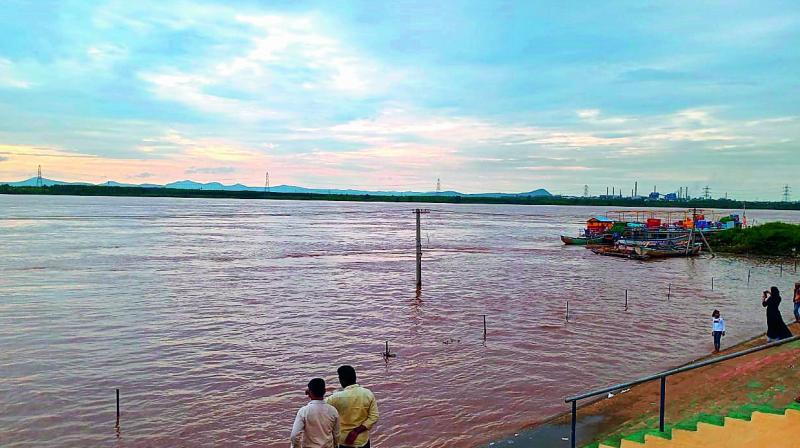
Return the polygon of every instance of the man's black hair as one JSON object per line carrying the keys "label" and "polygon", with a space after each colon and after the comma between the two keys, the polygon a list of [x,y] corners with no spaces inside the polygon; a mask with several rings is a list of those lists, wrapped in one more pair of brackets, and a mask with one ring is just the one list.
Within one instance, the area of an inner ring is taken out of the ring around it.
{"label": "man's black hair", "polygon": [[337,371],[339,378],[341,384],[345,387],[357,383],[357,378],[355,369],[349,365],[343,365],[338,368]]}
{"label": "man's black hair", "polygon": [[324,379],[320,378],[314,378],[308,382],[308,389],[314,397],[320,398],[324,397],[326,391],[326,387]]}

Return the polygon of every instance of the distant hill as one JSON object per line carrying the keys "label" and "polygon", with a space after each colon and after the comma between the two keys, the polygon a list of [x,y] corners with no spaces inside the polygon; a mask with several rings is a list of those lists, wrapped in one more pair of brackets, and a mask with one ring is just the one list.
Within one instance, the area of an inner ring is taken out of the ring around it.
{"label": "distant hill", "polygon": [[[42,178],[42,185],[46,186],[59,185],[92,185],[91,183],[73,182],[68,182],[60,181],[44,178]],[[33,177],[22,181],[14,182],[0,182],[0,184],[7,184],[11,186],[37,186],[37,177]]]}
{"label": "distant hill", "polygon": [[[518,193],[488,193],[466,194],[455,191],[432,192],[404,191],[373,191],[350,189],[318,189],[287,185],[279,185],[270,188],[270,192],[279,193],[296,193],[342,195],[406,196],[481,197],[493,198],[516,197],[553,197],[546,189],[539,189],[528,192]],[[228,191],[264,191],[264,187],[251,187],[239,183],[231,185],[227,185],[217,182],[201,183],[190,180],[181,180],[164,185],[152,184],[132,184],[109,181],[98,184],[96,186],[123,187],[162,188],[197,190]],[[74,182],[66,182],[42,178],[43,185],[49,186],[54,185],[94,185],[90,183]],[[5,184],[12,186],[36,186],[36,177],[17,182],[0,182],[0,185]]]}
{"label": "distant hill", "polygon": [[552,197],[553,195],[544,189],[539,189],[528,192],[518,193],[484,193],[474,194],[468,195],[475,197],[496,197],[500,198],[505,197]]}

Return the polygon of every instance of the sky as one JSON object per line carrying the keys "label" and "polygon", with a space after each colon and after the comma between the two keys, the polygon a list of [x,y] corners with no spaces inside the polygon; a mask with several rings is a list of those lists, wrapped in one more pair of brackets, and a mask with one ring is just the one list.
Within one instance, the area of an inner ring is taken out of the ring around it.
{"label": "sky", "polygon": [[783,185],[794,187],[793,199],[800,198],[800,6],[798,1],[464,1],[324,1],[33,1],[3,0],[0,18],[0,180],[13,181],[33,177],[41,164],[44,177],[66,181],[162,183],[185,179],[263,185],[268,170],[271,183],[316,187],[434,191],[438,177],[444,190],[467,192],[522,192],[544,187],[555,194],[582,195],[585,184],[593,196],[612,186],[629,194],[636,180],[642,193],[656,188],[663,193],[686,187],[695,196],[708,184],[712,196],[780,200]]}

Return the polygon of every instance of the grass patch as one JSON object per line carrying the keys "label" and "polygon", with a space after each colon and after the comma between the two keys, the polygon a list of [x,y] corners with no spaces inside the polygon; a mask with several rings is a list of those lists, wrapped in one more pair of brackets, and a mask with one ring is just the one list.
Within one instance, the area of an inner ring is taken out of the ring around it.
{"label": "grass patch", "polygon": [[717,251],[741,254],[748,254],[778,256],[793,256],[792,248],[800,249],[800,225],[776,222],[743,229],[732,229],[707,235],[710,243]]}

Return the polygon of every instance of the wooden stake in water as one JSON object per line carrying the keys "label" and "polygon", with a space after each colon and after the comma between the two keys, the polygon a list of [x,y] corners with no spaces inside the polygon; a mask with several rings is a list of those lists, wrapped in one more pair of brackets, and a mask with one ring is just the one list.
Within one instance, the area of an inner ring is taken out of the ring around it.
{"label": "wooden stake in water", "polygon": [[712,277],[711,280],[711,290],[714,290],[714,277]]}
{"label": "wooden stake in water", "polygon": [[390,351],[388,341],[385,341],[385,351],[383,354],[384,358],[388,360],[388,358],[392,358],[396,357],[396,354],[392,354]]}
{"label": "wooden stake in water", "polygon": [[753,269],[749,268],[748,271],[747,283],[748,287],[750,285],[751,271]]}
{"label": "wooden stake in water", "polygon": [[782,278],[783,272],[783,266],[781,263],[780,268],[780,275]]}
{"label": "wooden stake in water", "polygon": [[566,304],[566,311],[565,318],[566,322],[569,322],[569,302],[567,299]]}
{"label": "wooden stake in water", "polygon": [[118,387],[116,390],[116,423],[115,427],[119,429],[120,423],[120,395]]}
{"label": "wooden stake in water", "polygon": [[671,292],[671,282],[668,286],[668,293],[667,297],[669,301],[670,300]]}
{"label": "wooden stake in water", "polygon": [[417,291],[420,291],[422,287],[422,253],[421,230],[421,214],[425,213],[429,213],[429,209],[415,209],[414,212],[416,215],[416,287]]}
{"label": "wooden stake in water", "polygon": [[421,212],[420,208],[415,210],[416,218],[416,289],[420,290],[422,286],[421,269],[422,252],[421,237]]}
{"label": "wooden stake in water", "polygon": [[486,316],[484,313],[483,318],[483,339],[486,340],[487,336],[487,327],[486,320]]}
{"label": "wooden stake in water", "polygon": [[628,308],[628,291],[629,290],[625,289],[625,309],[627,312]]}

